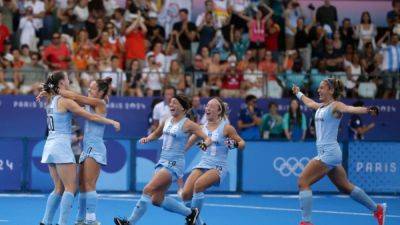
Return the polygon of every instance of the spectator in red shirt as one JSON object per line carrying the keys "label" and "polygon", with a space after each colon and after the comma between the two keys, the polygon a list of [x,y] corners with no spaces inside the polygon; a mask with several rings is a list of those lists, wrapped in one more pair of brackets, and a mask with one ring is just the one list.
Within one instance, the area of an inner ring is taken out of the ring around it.
{"label": "spectator in red shirt", "polygon": [[266,39],[265,38],[266,44],[266,50],[272,52],[272,55],[273,59],[277,61],[279,56],[279,44],[280,28],[278,24],[276,23],[271,19],[269,19],[268,21],[267,19]]}
{"label": "spectator in red shirt", "polygon": [[1,11],[0,12],[0,54],[4,54],[5,47],[4,46],[4,42],[9,39],[10,35],[10,32],[8,28],[4,23],[3,25],[3,15]]}
{"label": "spectator in red shirt", "polygon": [[276,80],[276,76],[278,71],[278,67],[277,63],[273,60],[271,51],[267,51],[264,59],[258,65],[259,70],[260,70],[267,76],[267,80],[269,81],[272,80]]}
{"label": "spectator in red shirt", "polygon": [[126,65],[130,65],[133,60],[140,60],[141,64],[142,65],[143,65],[146,55],[146,37],[147,29],[145,24],[144,23],[144,18],[140,16],[140,12],[138,16],[134,18],[132,24],[127,28],[125,32],[126,38],[125,47],[126,55]]}
{"label": "spectator in red shirt", "polygon": [[44,63],[52,70],[65,70],[69,68],[69,63],[71,59],[70,54],[71,56],[71,54],[66,44],[61,42],[61,37],[60,33],[54,33],[52,37],[52,44],[51,44],[44,49],[43,58]]}
{"label": "spectator in red shirt", "polygon": [[228,67],[223,77],[222,82],[222,97],[240,97],[242,93],[240,91],[241,84],[243,80],[243,77],[240,71],[237,70],[236,65],[236,59],[233,58],[228,60]]}

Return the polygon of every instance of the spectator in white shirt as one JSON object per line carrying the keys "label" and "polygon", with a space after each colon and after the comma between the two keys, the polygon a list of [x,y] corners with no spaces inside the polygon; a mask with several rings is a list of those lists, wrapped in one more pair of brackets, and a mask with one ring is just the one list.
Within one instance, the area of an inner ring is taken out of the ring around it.
{"label": "spectator in white shirt", "polygon": [[162,51],[163,51],[163,44],[160,42],[156,42],[153,46],[153,50],[147,54],[147,59],[151,54],[154,58],[156,63],[161,70],[161,71],[165,73],[167,72],[165,63],[166,59],[165,56]]}
{"label": "spectator in white shirt", "polygon": [[147,88],[152,90],[153,92],[153,96],[160,96],[161,94],[162,89],[165,76],[165,75],[162,71],[157,64],[153,55],[150,55],[149,54],[147,64],[149,66],[143,69],[142,78],[142,83],[144,83],[146,87]]}
{"label": "spectator in white shirt", "polygon": [[103,79],[108,77],[112,78],[111,89],[113,95],[117,94],[118,88],[118,87],[122,87],[122,91],[125,91],[126,85],[126,79],[127,81],[126,75],[123,71],[123,70],[119,68],[120,64],[119,57],[115,55],[111,57],[111,67],[107,68],[101,75]]}
{"label": "spectator in white shirt", "polygon": [[212,0],[206,0],[205,3],[205,8],[204,12],[200,13],[197,17],[196,22],[196,26],[199,27],[202,23],[205,17],[205,15],[209,12],[211,12],[213,16],[213,22],[214,26],[216,26],[218,21],[217,20],[216,14],[214,12],[214,4]]}
{"label": "spectator in white shirt", "polygon": [[103,0],[103,3],[106,10],[106,15],[107,17],[111,17],[114,13],[115,10],[119,7],[115,0]]}
{"label": "spectator in white shirt", "polygon": [[43,27],[43,19],[45,15],[45,5],[42,1],[36,0],[30,0],[32,1],[27,1],[25,4],[25,8],[30,7],[32,7],[33,11],[33,21],[36,28],[39,29]]}
{"label": "spectator in white shirt", "polygon": [[89,16],[88,1],[89,0],[80,0],[78,4],[74,7],[73,12],[74,15],[76,15],[76,18],[79,23],[83,23],[87,21]]}
{"label": "spectator in white shirt", "polygon": [[167,118],[171,116],[169,105],[169,104],[171,100],[174,96],[176,92],[176,90],[172,87],[169,86],[164,89],[164,100],[161,102],[155,105],[153,112],[153,127],[157,127],[160,123],[165,121]]}

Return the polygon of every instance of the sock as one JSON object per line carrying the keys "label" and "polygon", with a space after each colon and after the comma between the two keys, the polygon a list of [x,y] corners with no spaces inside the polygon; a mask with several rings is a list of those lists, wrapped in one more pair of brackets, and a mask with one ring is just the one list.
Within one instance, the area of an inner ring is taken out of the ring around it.
{"label": "sock", "polygon": [[131,223],[129,224],[134,224],[143,216],[147,209],[147,205],[151,200],[151,196],[144,194],[142,194],[141,198],[140,198],[135,207],[131,215],[128,220]]}
{"label": "sock", "polygon": [[161,207],[166,210],[172,212],[185,216],[187,216],[191,214],[192,213],[191,209],[187,207],[182,203],[170,197],[165,197],[163,202],[161,203]]}
{"label": "sock", "polygon": [[67,225],[68,218],[70,214],[72,207],[72,206],[74,199],[74,194],[70,192],[66,192],[66,190],[63,195],[61,200],[60,215],[58,223],[58,225]]}
{"label": "sock", "polygon": [[76,221],[84,221],[86,212],[86,192],[80,192],[78,198],[78,213],[76,219]]}
{"label": "sock", "polygon": [[58,194],[53,191],[48,197],[46,205],[45,213],[41,223],[48,224],[52,224],[52,221],[56,211],[60,203],[61,199],[61,195]]}
{"label": "sock", "polygon": [[97,221],[96,220],[96,213],[95,215],[97,204],[97,192],[95,191],[90,191],[92,192],[87,192],[86,195],[87,200],[86,207],[86,222],[88,223]]}
{"label": "sock", "polygon": [[184,205],[189,208],[191,208],[191,200],[187,200],[189,201],[184,201]]}
{"label": "sock", "polygon": [[300,204],[302,215],[302,221],[307,222],[311,222],[311,215],[312,197],[312,191],[310,190],[304,190],[299,192],[299,196]]}
{"label": "sock", "polygon": [[204,201],[205,196],[203,191],[198,193],[194,193],[192,200],[191,206],[194,208],[198,208],[201,211]]}
{"label": "sock", "polygon": [[374,212],[377,208],[377,204],[361,189],[359,187],[355,186],[353,191],[351,192],[350,197],[354,200],[368,208],[370,210]]}

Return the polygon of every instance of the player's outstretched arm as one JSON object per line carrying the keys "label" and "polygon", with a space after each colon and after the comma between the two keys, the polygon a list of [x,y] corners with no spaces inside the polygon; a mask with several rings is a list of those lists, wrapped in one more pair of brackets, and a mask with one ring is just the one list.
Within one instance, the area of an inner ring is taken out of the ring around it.
{"label": "player's outstretched arm", "polygon": [[375,116],[379,114],[379,110],[378,107],[374,106],[368,107],[356,107],[347,105],[341,102],[335,102],[333,106],[333,110],[336,111],[343,113],[360,114],[370,114],[373,116]]}
{"label": "player's outstretched arm", "polygon": [[139,141],[141,144],[145,144],[153,140],[159,139],[161,137],[165,122],[161,122],[163,123],[160,123],[158,127],[150,134],[146,137],[141,138]]}
{"label": "player's outstretched arm", "polygon": [[85,96],[74,92],[69,90],[60,90],[59,92],[61,96],[62,96],[65,98],[71,99],[75,101],[79,104],[84,105],[89,105],[93,107],[100,106],[104,106],[105,104],[105,103],[102,99]]}
{"label": "player's outstretched arm", "polygon": [[320,107],[320,103],[318,103],[311,99],[306,96],[301,92],[300,91],[299,87],[295,85],[293,85],[292,92],[293,90],[293,94],[295,94],[298,99],[303,102],[306,106],[315,110],[316,110]]}

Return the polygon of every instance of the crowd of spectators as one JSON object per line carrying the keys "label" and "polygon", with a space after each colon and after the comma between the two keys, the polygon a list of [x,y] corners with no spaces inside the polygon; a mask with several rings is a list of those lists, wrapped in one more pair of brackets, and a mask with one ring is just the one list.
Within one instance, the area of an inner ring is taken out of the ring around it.
{"label": "crowd of spectators", "polygon": [[[37,93],[46,71],[63,70],[69,71],[72,89],[85,95],[90,81],[102,77],[113,77],[112,94],[135,96],[160,96],[164,86],[173,86],[178,92],[203,96],[239,97],[252,94],[257,97],[287,97],[292,84],[298,84],[306,94],[313,96],[321,80],[331,76],[339,76],[346,84],[346,97],[385,98],[399,97],[399,86],[398,71],[400,67],[399,47],[400,21],[400,0],[392,0],[393,10],[387,13],[387,26],[378,28],[369,12],[363,12],[358,22],[346,18],[339,22],[337,9],[327,0],[323,0],[320,7],[301,5],[298,0],[262,0],[258,1],[242,0],[204,0],[204,12],[192,17],[191,0],[0,0],[0,6],[0,94],[20,94]],[[288,118],[302,121],[294,111],[296,106],[293,102],[293,113],[289,113]],[[286,136],[294,136],[289,132],[285,132]]]}

